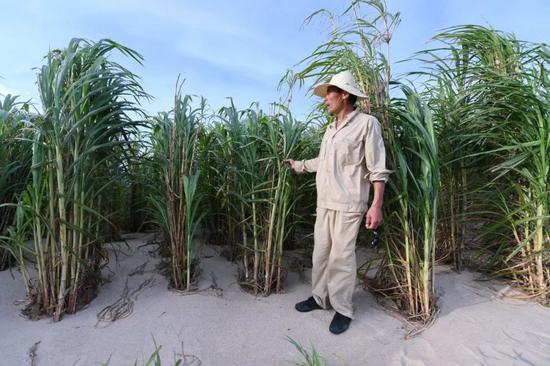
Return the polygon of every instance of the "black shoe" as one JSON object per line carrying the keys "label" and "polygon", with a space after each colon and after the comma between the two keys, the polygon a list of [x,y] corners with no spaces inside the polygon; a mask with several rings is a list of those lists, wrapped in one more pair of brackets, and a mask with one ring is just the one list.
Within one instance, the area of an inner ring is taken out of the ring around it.
{"label": "black shoe", "polygon": [[322,309],[322,307],[316,303],[315,299],[313,297],[309,297],[307,300],[300,302],[295,305],[295,309],[300,312],[309,312],[315,310]]}
{"label": "black shoe", "polygon": [[341,314],[337,312],[336,312],[330,325],[329,329],[331,333],[335,334],[339,334],[345,332],[349,327],[350,323],[352,319]]}

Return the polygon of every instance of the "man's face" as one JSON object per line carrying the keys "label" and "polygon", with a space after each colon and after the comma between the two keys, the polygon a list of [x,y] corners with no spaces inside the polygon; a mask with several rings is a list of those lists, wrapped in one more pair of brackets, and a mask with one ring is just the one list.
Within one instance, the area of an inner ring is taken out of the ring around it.
{"label": "man's face", "polygon": [[335,115],[341,111],[345,106],[346,100],[345,96],[347,93],[334,86],[328,86],[327,93],[324,98],[324,103],[330,115]]}

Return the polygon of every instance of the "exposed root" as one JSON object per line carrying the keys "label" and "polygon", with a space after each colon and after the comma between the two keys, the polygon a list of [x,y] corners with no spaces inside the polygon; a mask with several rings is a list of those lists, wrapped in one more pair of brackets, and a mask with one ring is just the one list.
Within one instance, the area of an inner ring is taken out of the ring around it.
{"label": "exposed root", "polygon": [[148,263],[149,262],[144,262],[144,263],[135,268],[135,269],[128,274],[129,277],[136,275],[143,275],[144,273],[145,268]]}
{"label": "exposed root", "polygon": [[114,303],[101,310],[97,315],[98,321],[95,326],[97,328],[104,328],[110,325],[115,321],[130,316],[133,312],[134,302],[141,291],[142,292],[145,288],[154,286],[154,277],[151,277],[144,281],[135,289],[131,292],[129,292],[128,283],[128,277],[127,279],[121,297]]}
{"label": "exposed root", "polygon": [[170,288],[169,290],[177,293],[180,295],[192,295],[205,292],[213,292],[216,297],[223,297],[223,289],[218,286],[217,281],[215,274],[212,272],[210,273],[212,282],[210,286],[206,288],[201,289],[194,287],[188,290],[179,290],[174,288]]}
{"label": "exposed root", "polygon": [[37,354],[38,345],[42,342],[40,341],[36,342],[35,342],[33,346],[31,346],[28,352],[28,353],[30,360],[30,365],[32,366],[36,366]]}
{"label": "exposed root", "polygon": [[182,349],[181,353],[175,353],[176,363],[177,365],[186,366],[198,366],[202,365],[202,362],[199,357],[196,356],[192,354],[186,354],[183,349],[183,342],[181,347]]}

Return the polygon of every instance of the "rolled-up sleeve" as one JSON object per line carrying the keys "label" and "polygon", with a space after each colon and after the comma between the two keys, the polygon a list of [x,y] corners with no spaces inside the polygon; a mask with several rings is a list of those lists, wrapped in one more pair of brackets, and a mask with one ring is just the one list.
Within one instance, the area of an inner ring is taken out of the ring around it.
{"label": "rolled-up sleeve", "polygon": [[379,181],[387,182],[391,171],[386,169],[386,156],[384,143],[382,135],[381,126],[379,122],[376,118],[371,116],[369,121],[364,143],[365,151],[365,159],[368,173],[367,173],[366,177],[370,182]]}
{"label": "rolled-up sleeve", "polygon": [[316,172],[318,168],[318,156],[317,158],[306,160],[296,161],[296,166],[295,170],[297,173],[310,172]]}

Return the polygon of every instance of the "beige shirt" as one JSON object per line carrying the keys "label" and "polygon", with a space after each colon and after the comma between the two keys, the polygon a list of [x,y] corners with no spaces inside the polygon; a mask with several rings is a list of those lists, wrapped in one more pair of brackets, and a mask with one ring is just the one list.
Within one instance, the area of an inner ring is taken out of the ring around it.
{"label": "beige shirt", "polygon": [[317,207],[339,211],[364,213],[367,209],[371,182],[378,181],[387,181],[390,171],[386,169],[385,160],[385,149],[380,124],[375,117],[355,110],[347,115],[337,129],[336,122],[331,123],[327,128],[322,141],[318,157],[310,160],[297,161],[295,168],[297,172],[317,172],[316,178],[317,196]]}

